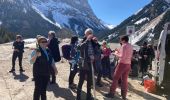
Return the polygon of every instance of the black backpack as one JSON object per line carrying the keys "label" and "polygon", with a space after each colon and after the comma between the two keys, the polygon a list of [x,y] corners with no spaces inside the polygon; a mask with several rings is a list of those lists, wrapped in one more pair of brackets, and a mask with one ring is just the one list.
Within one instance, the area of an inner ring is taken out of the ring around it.
{"label": "black backpack", "polygon": [[62,51],[63,57],[64,58],[67,60],[71,60],[71,53],[70,55],[71,51],[71,45],[67,44],[66,44],[61,47]]}

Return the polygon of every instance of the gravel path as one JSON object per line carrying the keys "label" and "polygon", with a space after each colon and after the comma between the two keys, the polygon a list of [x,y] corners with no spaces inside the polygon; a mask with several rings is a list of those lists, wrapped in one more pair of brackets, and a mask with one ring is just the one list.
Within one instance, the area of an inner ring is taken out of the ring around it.
{"label": "gravel path", "polygon": [[[33,81],[32,80],[32,65],[30,65],[28,60],[31,50],[27,49],[25,50],[23,62],[23,67],[27,71],[23,73],[19,73],[18,61],[17,63],[16,61],[16,73],[8,73],[8,72],[11,68],[11,62],[12,50],[10,45],[8,44],[2,44],[4,45],[0,45],[1,50],[0,51],[0,100],[32,100],[34,85]],[[57,83],[59,84],[53,85],[49,85],[48,87],[47,96],[48,100],[75,100],[76,92],[69,89],[68,90],[68,86],[69,66],[66,60],[64,63],[57,63],[56,65],[58,68],[59,74],[58,72],[57,79]],[[144,88],[140,85],[139,84],[140,80],[137,78],[129,78],[129,86],[128,97],[127,95],[128,100],[166,100],[166,98],[157,95],[151,94],[144,92]],[[102,82],[103,80],[104,87],[101,88],[97,87],[97,96],[98,100],[112,100],[110,99],[106,98],[102,95],[108,92],[111,81],[108,79],[104,80],[103,78]],[[118,91],[114,100],[121,100],[120,95],[120,90],[118,87],[117,91]],[[85,98],[86,88],[86,82],[83,87],[83,95],[82,93],[83,98]],[[78,76],[76,76],[75,81],[75,83],[78,83]]]}

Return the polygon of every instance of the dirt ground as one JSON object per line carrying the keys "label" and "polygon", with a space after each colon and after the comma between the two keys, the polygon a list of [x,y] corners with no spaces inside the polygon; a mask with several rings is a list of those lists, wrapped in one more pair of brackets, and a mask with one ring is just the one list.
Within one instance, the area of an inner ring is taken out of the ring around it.
{"label": "dirt ground", "polygon": [[[26,72],[22,73],[19,73],[18,61],[17,63],[16,61],[16,73],[8,73],[8,72],[11,68],[11,66],[12,48],[10,44],[2,44],[4,45],[0,45],[0,100],[32,100],[33,96],[34,83],[32,80],[32,65],[30,65],[29,61],[29,57],[31,50],[27,49],[25,49],[25,51],[23,61],[23,66]],[[58,69],[59,72],[57,76],[57,83],[59,84],[53,85],[49,85],[47,91],[47,99],[50,100],[75,100],[76,95],[76,91],[72,91],[68,89],[68,85],[69,67],[68,62],[64,61],[64,63],[57,63],[56,65]],[[153,94],[147,93],[144,91],[144,87],[139,84],[140,80],[139,78],[129,78],[129,87],[128,94],[127,96],[128,100],[168,100],[163,96],[161,96]],[[103,88],[96,87],[97,97],[98,100],[112,100],[107,98],[106,99],[103,95],[103,94],[108,92],[111,81],[108,79],[102,79],[104,86]],[[120,94],[120,90],[118,87],[116,97],[115,96],[114,100],[121,100]],[[86,90],[86,83],[84,83],[83,90],[83,95],[82,93],[83,98],[85,98]],[[75,83],[78,83],[78,74],[75,79]]]}

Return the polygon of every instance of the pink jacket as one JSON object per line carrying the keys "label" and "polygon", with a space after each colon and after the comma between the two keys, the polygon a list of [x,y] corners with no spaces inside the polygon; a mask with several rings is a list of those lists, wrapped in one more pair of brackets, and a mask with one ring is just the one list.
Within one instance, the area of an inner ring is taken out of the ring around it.
{"label": "pink jacket", "polygon": [[115,54],[119,59],[119,63],[127,64],[131,64],[132,54],[133,56],[133,48],[131,44],[127,43],[126,43],[122,45],[119,51],[116,51]]}

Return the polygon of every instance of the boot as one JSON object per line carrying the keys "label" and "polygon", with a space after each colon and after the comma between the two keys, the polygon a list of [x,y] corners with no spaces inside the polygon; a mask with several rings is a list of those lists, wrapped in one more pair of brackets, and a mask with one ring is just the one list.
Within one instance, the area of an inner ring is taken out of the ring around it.
{"label": "boot", "polygon": [[13,68],[9,71],[10,73],[15,72],[15,69]]}
{"label": "boot", "polygon": [[121,90],[121,95],[123,100],[126,100],[126,96],[125,92]]}
{"label": "boot", "polygon": [[105,97],[110,98],[114,98],[114,94],[110,92],[106,94],[105,93]]}
{"label": "boot", "polygon": [[25,72],[25,69],[24,71],[22,67],[20,67],[20,72]]}

